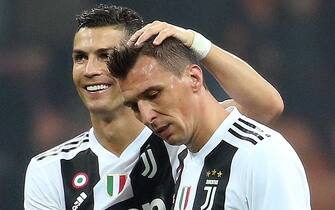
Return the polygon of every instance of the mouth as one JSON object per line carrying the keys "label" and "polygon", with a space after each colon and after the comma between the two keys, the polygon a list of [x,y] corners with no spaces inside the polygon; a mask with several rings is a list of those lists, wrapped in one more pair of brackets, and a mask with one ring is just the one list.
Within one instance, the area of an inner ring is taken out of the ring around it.
{"label": "mouth", "polygon": [[94,93],[93,92],[103,91],[107,89],[112,85],[108,84],[95,84],[93,85],[87,85],[83,88],[89,92],[90,92]]}
{"label": "mouth", "polygon": [[171,124],[167,124],[167,125],[161,127],[157,129],[155,129],[155,132],[160,136],[165,139],[167,139],[170,134],[169,135],[169,131],[168,129],[170,125]]}

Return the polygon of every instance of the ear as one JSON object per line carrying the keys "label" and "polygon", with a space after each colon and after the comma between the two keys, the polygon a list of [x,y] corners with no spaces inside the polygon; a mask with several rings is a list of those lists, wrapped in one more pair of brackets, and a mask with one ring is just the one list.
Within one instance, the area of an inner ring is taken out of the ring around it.
{"label": "ear", "polygon": [[199,65],[194,64],[190,64],[187,69],[187,72],[188,76],[191,80],[191,86],[194,92],[196,92],[200,90],[203,86],[203,75],[202,70]]}

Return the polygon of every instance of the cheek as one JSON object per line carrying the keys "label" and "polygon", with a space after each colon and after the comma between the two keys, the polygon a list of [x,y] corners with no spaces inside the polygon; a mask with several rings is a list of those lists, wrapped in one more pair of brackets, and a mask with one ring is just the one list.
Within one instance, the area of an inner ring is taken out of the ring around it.
{"label": "cheek", "polygon": [[74,83],[77,87],[78,83],[78,76],[74,70],[72,73],[73,84]]}
{"label": "cheek", "polygon": [[185,99],[181,99],[179,102],[179,108],[181,116],[184,119],[181,119],[185,122],[184,123],[189,121],[191,116],[191,108],[189,103],[185,102],[186,101]]}
{"label": "cheek", "polygon": [[81,71],[79,67],[74,66],[72,70],[72,76],[73,82],[76,84],[74,85],[78,85],[78,84],[80,80]]}

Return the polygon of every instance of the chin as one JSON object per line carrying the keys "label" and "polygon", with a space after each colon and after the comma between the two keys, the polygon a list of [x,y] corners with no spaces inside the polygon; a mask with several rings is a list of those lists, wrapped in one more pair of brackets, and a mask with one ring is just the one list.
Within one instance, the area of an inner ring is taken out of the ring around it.
{"label": "chin", "polygon": [[170,137],[168,139],[164,139],[163,137],[164,141],[166,141],[168,144],[176,146],[183,145],[183,141],[181,141],[177,139]]}

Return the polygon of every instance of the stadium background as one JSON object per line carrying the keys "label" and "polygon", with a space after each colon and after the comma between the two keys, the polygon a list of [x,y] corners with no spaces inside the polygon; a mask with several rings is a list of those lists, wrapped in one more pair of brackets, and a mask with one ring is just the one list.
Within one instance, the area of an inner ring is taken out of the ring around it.
{"label": "stadium background", "polygon": [[[282,117],[271,126],[284,134],[290,141],[302,159],[309,179],[314,210],[335,210],[335,125],[334,121],[335,61],[335,1],[321,0],[216,0],[209,1],[191,0],[178,1],[174,0],[143,0],[139,1],[123,0],[116,1],[68,0],[47,1],[43,0],[22,1],[18,0],[0,0],[0,95],[1,99],[0,110],[1,121],[0,152],[0,210],[23,209],[23,189],[25,168],[32,156],[76,135],[89,127],[88,115],[74,89],[71,72],[71,52],[73,35],[76,29],[74,18],[75,14],[98,3],[112,3],[133,8],[141,13],[147,22],[157,19],[199,31],[220,46],[242,57],[279,90],[285,102],[285,111]],[[226,96],[211,77],[207,74],[207,81],[210,88],[219,100],[224,100]]]}

